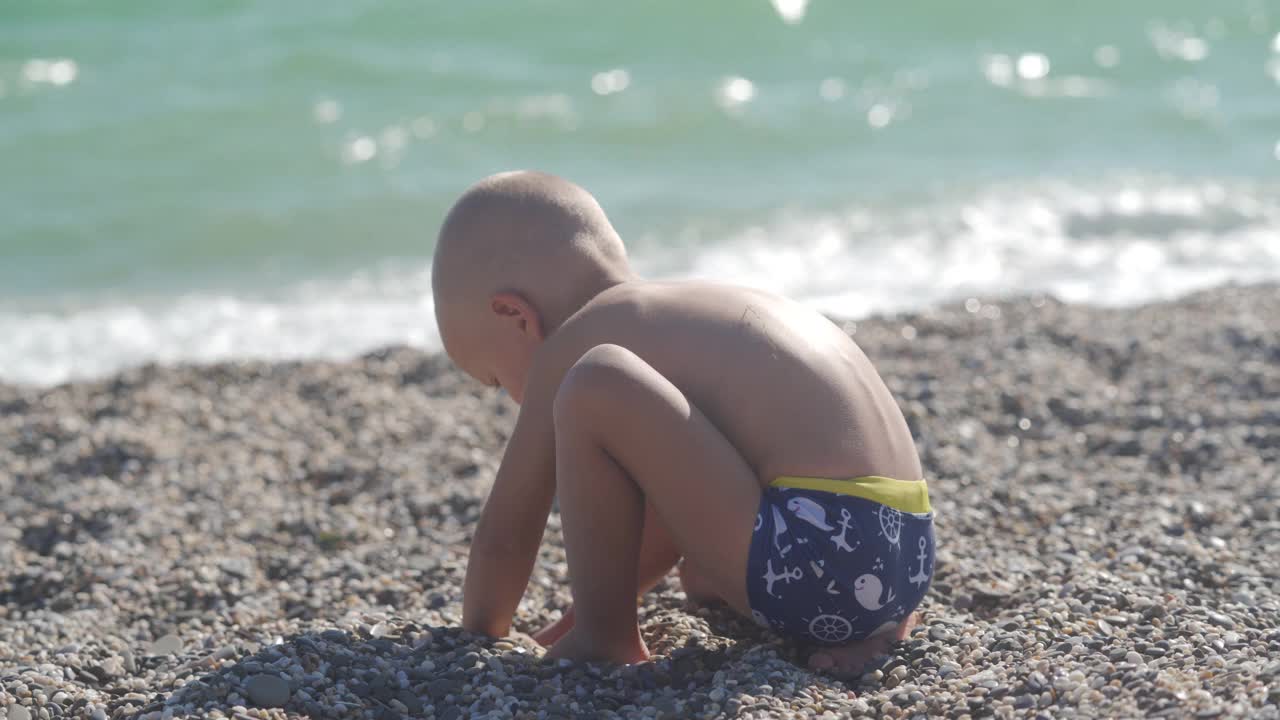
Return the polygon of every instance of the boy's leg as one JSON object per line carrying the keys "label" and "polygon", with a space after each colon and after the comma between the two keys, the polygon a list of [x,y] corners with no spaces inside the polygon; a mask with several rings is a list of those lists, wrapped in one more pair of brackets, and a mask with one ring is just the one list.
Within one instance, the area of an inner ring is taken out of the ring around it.
{"label": "boy's leg", "polygon": [[[646,502],[642,537],[637,564],[637,585],[638,595],[642,596],[663,580],[680,558],[679,554],[669,533],[651,505]],[[545,646],[550,646],[559,640],[574,625],[574,610],[571,605],[560,618],[532,635],[535,640]],[[684,582],[685,575],[682,569],[681,578]]]}
{"label": "boy's leg", "polygon": [[678,574],[682,589],[689,601],[698,604],[709,604],[721,602],[721,598],[705,578],[707,573],[699,569],[687,560],[682,560],[678,567]]}
{"label": "boy's leg", "polygon": [[755,473],[723,434],[668,380],[633,353],[619,346],[601,345],[587,352],[565,376],[554,406],[557,453],[557,488],[576,614],[574,629],[551,651],[553,656],[592,657],[629,662],[647,657],[636,626],[637,567],[645,500],[653,505],[683,555],[706,573],[707,583],[733,608],[748,616],[745,576],[750,539],[761,491]]}

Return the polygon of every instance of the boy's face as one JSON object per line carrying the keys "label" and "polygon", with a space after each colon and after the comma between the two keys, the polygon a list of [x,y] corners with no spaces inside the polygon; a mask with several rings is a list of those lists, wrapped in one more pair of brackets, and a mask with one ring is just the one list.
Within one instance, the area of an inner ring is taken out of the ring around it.
{"label": "boy's face", "polygon": [[474,321],[458,323],[461,327],[446,339],[447,352],[458,367],[483,384],[504,389],[518,405],[522,402],[534,353],[542,340],[540,333],[531,333],[511,320],[510,316],[492,312]]}

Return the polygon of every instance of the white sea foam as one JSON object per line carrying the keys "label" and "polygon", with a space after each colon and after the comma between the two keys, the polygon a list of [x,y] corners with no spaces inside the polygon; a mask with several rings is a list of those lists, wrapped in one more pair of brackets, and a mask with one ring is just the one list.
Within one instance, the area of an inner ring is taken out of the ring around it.
{"label": "white sea foam", "polygon": [[[1018,293],[1048,293],[1067,301],[1119,305],[1168,298],[1225,282],[1280,281],[1280,194],[1271,189],[1201,184],[1169,184],[1143,180],[1088,191],[1072,185],[1045,184],[1023,189],[997,188],[965,199],[941,200],[905,209],[858,207],[834,214],[781,213],[763,226],[746,227],[684,250],[644,251],[657,245],[642,238],[635,245],[635,261],[644,275],[710,278],[760,287],[796,297],[830,313],[852,317],[918,308],[945,301]],[[102,375],[145,362],[208,362],[239,358],[345,358],[389,343],[438,348],[427,268],[389,263],[339,280],[314,280],[275,293],[250,296],[203,292],[153,300],[61,302],[58,308],[0,306],[0,381],[43,384]]]}
{"label": "white sea foam", "polygon": [[1248,283],[1280,280],[1280,195],[1208,183],[1154,188],[1119,183],[1103,191],[1086,192],[1064,184],[1024,190],[998,189],[964,201],[936,203],[897,213],[864,208],[825,217],[783,217],[770,227],[752,228],[693,255],[683,276],[725,278],[799,298],[832,314],[857,316],[916,308],[955,298],[1045,292],[1067,301],[1120,306],[1170,298],[1228,282]]}

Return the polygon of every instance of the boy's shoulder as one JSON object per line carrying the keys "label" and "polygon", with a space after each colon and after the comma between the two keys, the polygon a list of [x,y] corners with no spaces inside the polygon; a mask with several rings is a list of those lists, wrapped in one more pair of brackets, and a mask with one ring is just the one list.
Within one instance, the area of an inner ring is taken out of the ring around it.
{"label": "boy's shoulder", "polygon": [[[581,355],[594,346],[608,343],[623,346],[647,359],[651,356],[682,357],[692,361],[704,355],[749,352],[763,338],[771,349],[798,341],[797,333],[812,327],[814,322],[831,325],[810,309],[771,293],[751,288],[691,280],[687,281],[636,281],[609,288],[581,308],[548,337],[538,354],[547,356],[550,366],[566,371]],[[748,357],[738,353],[738,361],[748,361]]]}
{"label": "boy's shoulder", "polygon": [[624,283],[604,291],[581,308],[566,324],[580,323],[591,329],[596,321],[670,322],[687,321],[714,323],[735,317],[746,307],[766,308],[794,304],[789,300],[758,289],[696,280],[673,280],[669,281],[636,281]]}

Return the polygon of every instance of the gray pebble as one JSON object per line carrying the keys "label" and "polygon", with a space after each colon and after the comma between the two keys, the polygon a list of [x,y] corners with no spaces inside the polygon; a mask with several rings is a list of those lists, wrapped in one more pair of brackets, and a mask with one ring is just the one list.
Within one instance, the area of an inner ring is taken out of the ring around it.
{"label": "gray pebble", "polygon": [[1230,629],[1234,629],[1236,625],[1235,621],[1227,615],[1217,612],[1211,611],[1207,613],[1210,620],[1215,624],[1222,627]]}
{"label": "gray pebble", "polygon": [[183,646],[180,638],[173,634],[167,634],[153,641],[148,649],[148,654],[154,656],[160,656],[178,653],[181,651]]}
{"label": "gray pebble", "polygon": [[251,676],[245,681],[244,686],[249,700],[258,707],[272,708],[281,707],[287,703],[290,697],[290,689],[288,681],[278,676],[269,674],[259,674]]}

